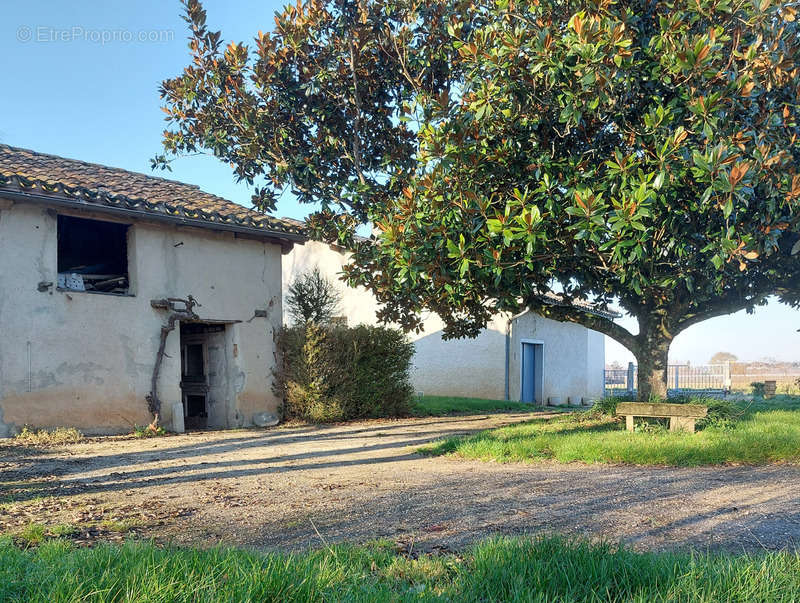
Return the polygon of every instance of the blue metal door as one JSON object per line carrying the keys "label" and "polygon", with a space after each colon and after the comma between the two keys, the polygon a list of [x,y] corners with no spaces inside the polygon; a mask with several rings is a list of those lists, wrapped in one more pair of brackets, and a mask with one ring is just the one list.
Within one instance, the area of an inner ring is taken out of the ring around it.
{"label": "blue metal door", "polygon": [[531,403],[535,402],[535,348],[534,344],[528,343],[522,343],[522,347],[521,370],[522,374],[521,396],[520,401]]}

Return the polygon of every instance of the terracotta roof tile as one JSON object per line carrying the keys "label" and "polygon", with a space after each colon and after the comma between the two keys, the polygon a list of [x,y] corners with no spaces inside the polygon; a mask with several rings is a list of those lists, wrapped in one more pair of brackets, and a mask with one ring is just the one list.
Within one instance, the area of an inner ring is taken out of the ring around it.
{"label": "terracotta roof tile", "polygon": [[0,145],[0,189],[71,199],[78,202],[138,210],[170,217],[183,223],[198,221],[208,225],[235,226],[264,231],[268,234],[285,234],[295,238],[302,234],[301,222],[278,219],[242,206],[221,197],[202,191],[198,186],[139,173],[4,145]]}
{"label": "terracotta roof tile", "polygon": [[539,296],[543,302],[556,306],[574,307],[592,314],[611,320],[622,317],[622,314],[612,308],[604,309],[598,305],[587,300],[573,299],[567,302],[563,296],[557,293],[548,292]]}

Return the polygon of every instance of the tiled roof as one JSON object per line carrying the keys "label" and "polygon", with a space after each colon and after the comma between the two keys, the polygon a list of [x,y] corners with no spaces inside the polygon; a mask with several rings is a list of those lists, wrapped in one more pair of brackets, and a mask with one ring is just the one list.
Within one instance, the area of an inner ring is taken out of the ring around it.
{"label": "tiled roof", "polygon": [[299,220],[285,216],[279,219],[282,221],[298,229],[302,232],[306,232],[307,225],[305,221]]}
{"label": "tiled roof", "polygon": [[266,235],[295,240],[302,239],[302,226],[298,222],[278,219],[201,190],[198,186],[129,171],[0,144],[0,195],[5,191],[68,200],[81,205],[93,205],[152,214],[184,224],[231,230],[261,231]]}
{"label": "tiled roof", "polygon": [[604,310],[595,304],[586,300],[574,299],[568,302],[559,294],[548,292],[540,296],[540,299],[546,303],[556,306],[571,306],[592,314],[611,320],[622,317],[622,314],[610,308]]}

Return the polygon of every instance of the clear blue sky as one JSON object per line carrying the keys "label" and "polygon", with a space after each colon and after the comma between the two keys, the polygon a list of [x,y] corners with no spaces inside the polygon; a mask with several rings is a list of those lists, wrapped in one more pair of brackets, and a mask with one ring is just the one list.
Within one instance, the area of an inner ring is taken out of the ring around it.
{"label": "clear blue sky", "polygon": [[[187,34],[178,0],[100,1],[31,0],[5,4],[0,25],[0,54],[3,58],[3,84],[0,96],[0,142],[142,172],[149,172],[149,159],[160,151],[160,138],[164,125],[157,89],[160,81],[179,73],[188,61]],[[672,346],[672,360],[705,363],[715,351],[729,351],[744,359],[771,357],[783,360],[800,360],[800,312],[774,303],[750,316],[741,313],[700,324],[680,335]],[[249,42],[259,29],[266,31],[274,26],[273,14],[284,2],[272,0],[205,0],[210,28],[221,29],[226,39]],[[212,158],[194,157],[178,160],[166,176],[201,186],[205,190],[248,205],[251,192],[234,182],[229,167]],[[279,203],[277,214],[301,219],[309,212],[288,196]],[[609,340],[606,360],[627,362],[630,356],[622,347]]]}

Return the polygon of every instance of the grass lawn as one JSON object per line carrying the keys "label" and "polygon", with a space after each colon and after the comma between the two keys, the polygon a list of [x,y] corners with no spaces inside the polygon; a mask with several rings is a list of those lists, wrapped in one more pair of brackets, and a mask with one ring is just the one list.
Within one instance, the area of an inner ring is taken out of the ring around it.
{"label": "grass lawn", "polygon": [[562,462],[572,461],[684,466],[730,463],[760,464],[783,461],[800,462],[800,398],[782,397],[769,401],[743,405],[743,416],[730,427],[710,426],[694,434],[674,433],[663,430],[630,433],[624,430],[624,422],[595,412],[575,413],[550,419],[535,419],[511,426],[489,430],[471,436],[455,437],[420,448],[421,453],[436,455],[452,453],[466,458],[501,461],[534,461],[552,459]]}
{"label": "grass lawn", "polygon": [[7,539],[0,541],[0,601],[347,601],[493,600],[516,601],[793,601],[800,592],[800,554],[774,553],[755,556],[715,556],[703,554],[642,554],[607,546],[571,543],[558,539],[501,539],[488,540],[460,555],[428,556],[412,559],[396,554],[389,543],[364,547],[338,546],[300,554],[262,553],[233,549],[162,549],[146,544],[102,545],[92,549],[77,549],[62,541],[50,541],[35,549],[20,550]]}
{"label": "grass lawn", "polygon": [[423,417],[428,416],[444,416],[456,414],[478,414],[496,411],[534,412],[542,408],[535,405],[512,401],[440,396],[424,396],[416,400],[412,412],[413,416]]}

